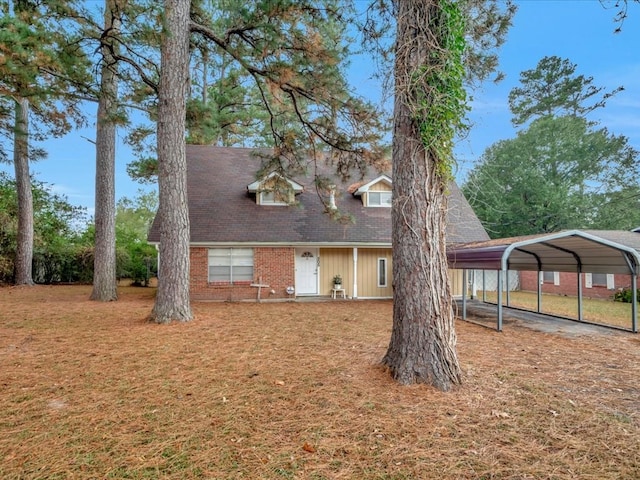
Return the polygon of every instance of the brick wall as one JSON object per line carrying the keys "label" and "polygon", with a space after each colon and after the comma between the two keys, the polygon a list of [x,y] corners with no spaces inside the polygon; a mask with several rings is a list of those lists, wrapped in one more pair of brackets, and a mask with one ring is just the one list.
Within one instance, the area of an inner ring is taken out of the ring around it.
{"label": "brick wall", "polygon": [[[254,249],[254,280],[256,284],[260,280],[270,287],[261,289],[261,298],[265,300],[291,298],[286,292],[286,286],[294,286],[295,274],[295,256],[294,249],[289,247],[262,247]],[[231,285],[220,282],[212,283],[208,282],[208,247],[191,247],[190,252],[190,286],[191,298],[195,300],[209,300],[230,301],[253,300],[257,298],[258,288],[249,286],[251,282]],[[271,293],[272,289],[275,293]]]}
{"label": "brick wall", "polygon": [[[577,296],[577,274],[568,272],[559,272],[559,286],[552,283],[546,283],[542,284],[542,292],[545,293],[572,296]],[[590,288],[585,288],[584,273],[582,278],[583,286],[583,297],[588,298],[598,298],[609,299],[618,289],[625,288],[629,288],[631,284],[631,279],[629,275],[623,275],[617,274],[614,276],[615,280],[615,287],[612,291],[605,286],[594,285]],[[521,286],[521,290],[537,292],[538,272],[524,271],[520,272]]]}

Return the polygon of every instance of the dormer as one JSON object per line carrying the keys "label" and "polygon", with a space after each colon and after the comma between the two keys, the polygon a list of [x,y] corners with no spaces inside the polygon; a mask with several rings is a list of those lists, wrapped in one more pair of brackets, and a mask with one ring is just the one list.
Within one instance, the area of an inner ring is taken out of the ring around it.
{"label": "dormer", "polygon": [[368,207],[391,207],[392,201],[392,181],[390,177],[383,174],[373,180],[358,188],[353,194],[362,198],[363,206]]}
{"label": "dormer", "polygon": [[247,190],[251,193],[256,193],[256,202],[258,205],[271,206],[287,206],[295,203],[295,195],[303,192],[303,186],[294,181],[284,177],[276,172],[272,172],[267,176],[248,185]]}

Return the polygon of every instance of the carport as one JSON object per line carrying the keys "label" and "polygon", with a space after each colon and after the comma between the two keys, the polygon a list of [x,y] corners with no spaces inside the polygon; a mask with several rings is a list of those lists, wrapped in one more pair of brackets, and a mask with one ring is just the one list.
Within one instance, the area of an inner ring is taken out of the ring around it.
{"label": "carport", "polygon": [[[583,322],[582,273],[592,273],[627,274],[631,276],[632,299],[632,309],[631,330],[637,334],[637,277],[640,270],[640,234],[633,231],[568,230],[559,233],[507,238],[457,245],[447,252],[449,268],[463,270],[463,283],[467,286],[467,270],[496,270],[498,278],[497,299],[497,330],[502,332],[503,314],[503,293],[501,285],[509,270],[518,271],[541,271],[575,272],[577,277],[578,321]],[[466,288],[463,288],[462,309],[463,319],[466,319]],[[541,309],[542,287],[538,281],[538,303],[537,312],[542,313]]]}

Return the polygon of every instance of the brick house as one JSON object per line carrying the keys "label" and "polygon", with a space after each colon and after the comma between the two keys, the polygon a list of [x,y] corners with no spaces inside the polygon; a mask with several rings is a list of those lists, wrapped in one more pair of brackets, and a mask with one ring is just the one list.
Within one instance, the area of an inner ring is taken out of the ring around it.
{"label": "brick house", "polygon": [[[520,273],[520,286],[521,290],[535,292],[537,291],[537,282],[540,282],[542,293],[554,294],[568,296],[577,296],[578,281],[575,273],[565,272],[540,272],[540,276],[535,272],[528,272],[524,271]],[[610,299],[617,291],[630,288],[632,283],[631,275],[619,274],[595,273],[582,273],[582,295],[586,298],[591,298]]]}
{"label": "brick house", "polygon": [[[313,175],[284,178],[274,171],[256,179],[262,160],[253,149],[187,145],[187,185],[190,221],[190,289],[193,300],[220,300],[231,301],[256,299],[259,291],[262,299],[289,299],[302,296],[330,296],[333,292],[333,278],[340,274],[345,296],[352,298],[392,298],[391,209],[392,178],[387,174],[374,174],[358,183],[345,183],[334,177],[334,188],[329,191],[316,190]],[[447,240],[454,244],[488,239],[486,232],[456,185],[450,185]],[[461,293],[461,272],[451,272],[453,294]],[[149,233],[149,242],[158,245],[160,237],[157,217]],[[334,206],[351,221],[335,221],[326,211]],[[317,164],[318,169],[326,170],[330,168]]]}

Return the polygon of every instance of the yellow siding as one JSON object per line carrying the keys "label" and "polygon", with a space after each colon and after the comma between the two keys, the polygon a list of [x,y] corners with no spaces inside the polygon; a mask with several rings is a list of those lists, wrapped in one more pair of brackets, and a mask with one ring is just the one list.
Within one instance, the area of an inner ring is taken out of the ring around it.
{"label": "yellow siding", "polygon": [[[392,281],[392,254],[391,249],[379,248],[381,249],[358,248],[358,280],[358,298],[388,298],[393,296]],[[378,258],[385,258],[387,261],[387,287],[378,287]]]}
{"label": "yellow siding", "polygon": [[380,181],[375,184],[369,187],[369,191],[390,191],[392,190],[392,186],[382,181]]}
{"label": "yellow siding", "polygon": [[462,296],[463,288],[463,271],[458,269],[454,270],[448,270],[450,285],[451,283],[451,292],[453,296]]}
{"label": "yellow siding", "polygon": [[341,275],[343,282],[343,286],[346,290],[346,294],[351,297],[353,294],[353,270],[352,249],[348,248],[334,248],[330,249],[320,249],[320,280],[319,295],[331,295],[331,290],[333,286],[332,278],[337,274]]}
{"label": "yellow siding", "polygon": [[[358,272],[357,285],[359,298],[389,298],[393,296],[392,283],[392,258],[391,249],[381,249],[358,248]],[[320,249],[320,295],[330,295],[333,284],[332,279],[337,273],[342,276],[344,288],[348,297],[353,297],[353,285],[354,281],[353,268],[353,248],[345,248],[327,249]],[[377,267],[379,258],[387,258],[387,287],[378,287],[378,276]]]}
{"label": "yellow siding", "polygon": [[[358,248],[357,276],[358,298],[389,298],[393,297],[392,278],[392,250],[388,248]],[[348,297],[353,297],[353,285],[354,281],[353,270],[353,248],[321,248],[320,253],[320,288],[319,295],[330,296],[333,285],[332,279],[336,274],[340,274],[343,280],[343,286]],[[462,277],[462,270],[449,270],[449,277],[453,296],[461,296],[463,284]],[[378,261],[381,257],[387,260],[387,287],[378,287]]]}

